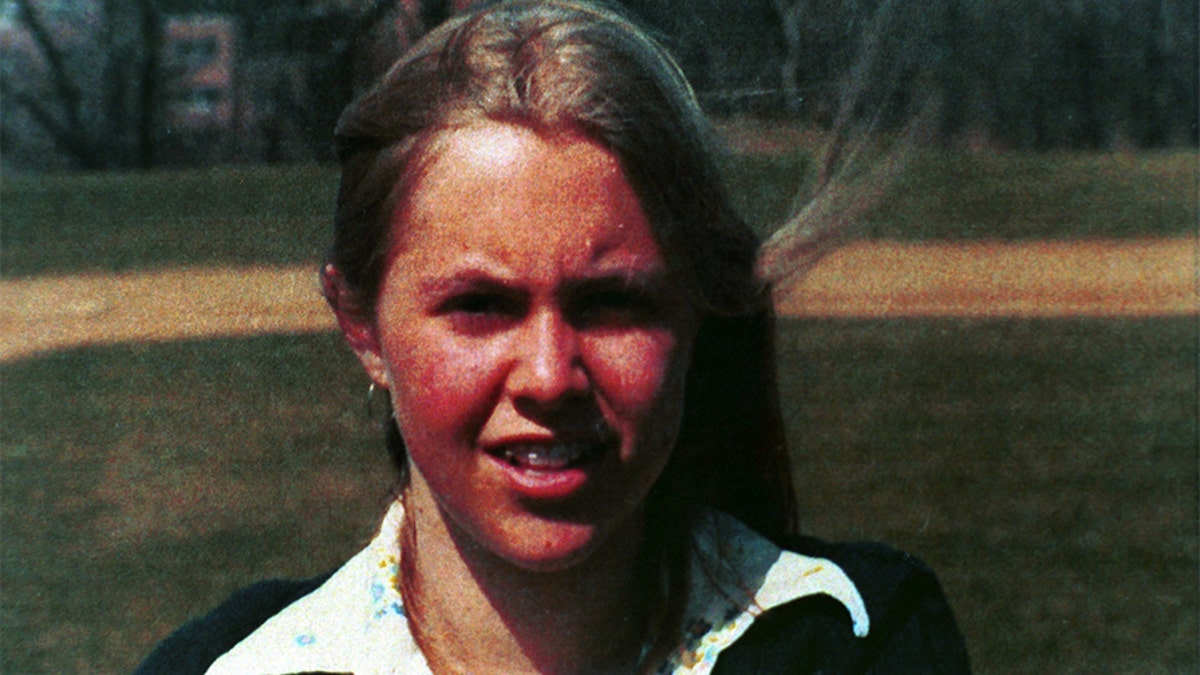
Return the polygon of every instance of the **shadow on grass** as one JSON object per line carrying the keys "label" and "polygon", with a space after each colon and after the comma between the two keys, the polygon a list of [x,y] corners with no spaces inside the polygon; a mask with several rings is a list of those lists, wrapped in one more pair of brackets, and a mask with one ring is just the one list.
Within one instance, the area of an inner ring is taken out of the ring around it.
{"label": "shadow on grass", "polygon": [[154,641],[244,584],[269,576],[308,576],[339,565],[371,537],[391,487],[392,474],[375,427],[363,417],[367,378],[336,335],[315,335],[82,349],[3,367],[3,556],[3,650],[0,673],[129,672]]}
{"label": "shadow on grass", "polygon": [[807,322],[788,323],[781,337],[782,370],[805,529],[830,539],[883,539],[925,558],[940,574],[980,672],[1196,672],[1197,660],[1197,320],[1181,318],[1138,321],[1070,320]]}
{"label": "shadow on grass", "polygon": [[[829,539],[882,539],[925,558],[940,572],[980,672],[1195,671],[1197,618],[1196,320],[1003,320],[787,321],[780,328],[782,379],[806,530]],[[3,366],[2,493],[2,672],[127,672],[163,634],[250,581],[273,576],[308,576],[340,564],[370,536],[390,488],[391,474],[376,429],[364,417],[365,376],[335,335],[315,335],[126,346],[72,351]]]}

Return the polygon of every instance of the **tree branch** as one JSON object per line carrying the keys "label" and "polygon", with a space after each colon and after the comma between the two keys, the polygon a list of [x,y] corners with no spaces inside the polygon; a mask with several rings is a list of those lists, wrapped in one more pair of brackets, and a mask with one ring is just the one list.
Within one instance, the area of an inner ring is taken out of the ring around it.
{"label": "tree branch", "polygon": [[61,100],[66,119],[65,127],[59,125],[41,104],[25,95],[18,94],[19,102],[26,106],[39,123],[45,125],[47,120],[53,121],[52,126],[47,126],[47,130],[60,146],[75,157],[82,164],[90,167],[98,164],[95,151],[82,132],[81,102],[82,96],[79,89],[68,74],[64,52],[56,43],[48,27],[34,8],[31,0],[17,0],[18,18],[27,28],[36,46],[48,65],[53,86]]}
{"label": "tree branch", "polygon": [[[52,141],[60,148],[73,157],[85,168],[94,168],[98,165],[91,146],[83,135],[73,130],[70,126],[59,121],[53,112],[45,104],[43,99],[24,92],[14,90],[6,78],[0,78],[0,98],[6,101],[6,105],[10,110],[23,109],[45,130]],[[5,115],[6,121],[12,114]]]}

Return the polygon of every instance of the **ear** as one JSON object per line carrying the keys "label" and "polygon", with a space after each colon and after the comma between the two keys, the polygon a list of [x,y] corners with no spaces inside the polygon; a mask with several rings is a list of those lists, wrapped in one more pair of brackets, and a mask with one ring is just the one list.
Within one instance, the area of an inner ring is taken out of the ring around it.
{"label": "ear", "polygon": [[380,344],[377,328],[373,317],[361,311],[353,300],[353,295],[339,270],[333,264],[326,264],[322,270],[321,277],[323,295],[333,311],[343,335],[373,382],[386,389],[390,387],[390,379]]}

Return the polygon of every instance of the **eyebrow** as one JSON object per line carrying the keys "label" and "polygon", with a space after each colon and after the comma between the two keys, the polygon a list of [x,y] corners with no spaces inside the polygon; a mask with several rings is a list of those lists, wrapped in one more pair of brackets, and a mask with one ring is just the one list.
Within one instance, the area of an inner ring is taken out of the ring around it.
{"label": "eyebrow", "polygon": [[[492,270],[474,267],[453,273],[448,276],[423,279],[418,283],[418,292],[425,297],[442,297],[465,291],[476,291],[509,293],[520,292],[522,285],[518,280]],[[560,291],[567,296],[582,291],[607,290],[623,290],[650,291],[666,285],[668,276],[665,270],[656,267],[644,270],[616,269],[564,280]]]}
{"label": "eyebrow", "polygon": [[467,270],[444,277],[437,277],[419,280],[418,293],[425,297],[442,297],[465,291],[484,291],[513,292],[515,284],[510,281],[497,277],[482,270]]}
{"label": "eyebrow", "polygon": [[567,294],[584,291],[629,290],[643,292],[648,292],[667,286],[667,273],[659,268],[641,271],[619,270],[609,273],[603,273],[569,280],[564,284]]}

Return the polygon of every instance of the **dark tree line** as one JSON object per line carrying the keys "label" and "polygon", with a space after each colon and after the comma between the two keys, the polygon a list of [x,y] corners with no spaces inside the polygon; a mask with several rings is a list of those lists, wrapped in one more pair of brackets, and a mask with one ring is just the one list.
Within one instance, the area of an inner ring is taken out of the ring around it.
{"label": "dark tree line", "polygon": [[1198,4],[1192,0],[1077,0],[1053,2],[1038,0],[760,0],[735,3],[713,0],[688,3],[688,15],[672,14],[669,0],[627,0],[665,29],[709,106],[719,112],[745,111],[792,115],[826,127],[845,114],[905,117],[925,103],[937,106],[937,130],[945,140],[964,139],[1015,148],[1101,148],[1117,146],[1154,147],[1196,143],[1198,99],[1197,40]]}
{"label": "dark tree line", "polygon": [[[712,113],[786,116],[823,128],[848,120],[873,120],[883,128],[901,125],[918,110],[935,110],[934,128],[941,141],[1036,149],[1055,148],[1154,147],[1197,144],[1197,4],[1192,0],[1014,0],[1004,3],[985,0],[625,0],[621,3],[671,47]],[[0,147],[6,162],[28,166],[147,167],[188,157],[189,146],[163,120],[163,20],[178,13],[218,12],[233,18],[238,28],[238,91],[249,114],[218,159],[249,161],[325,160],[329,157],[329,135],[339,110],[414,39],[470,2],[451,0],[273,0],[251,3],[234,0],[12,0],[5,3],[9,35],[0,76]]]}

